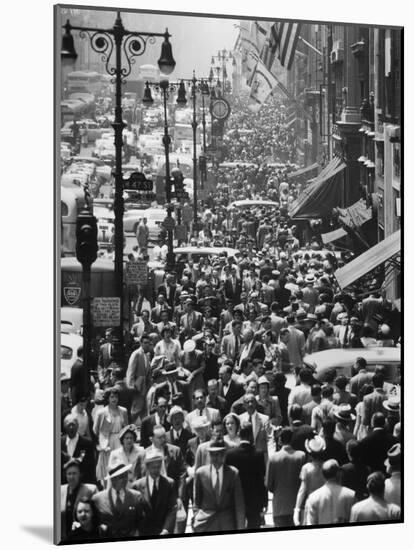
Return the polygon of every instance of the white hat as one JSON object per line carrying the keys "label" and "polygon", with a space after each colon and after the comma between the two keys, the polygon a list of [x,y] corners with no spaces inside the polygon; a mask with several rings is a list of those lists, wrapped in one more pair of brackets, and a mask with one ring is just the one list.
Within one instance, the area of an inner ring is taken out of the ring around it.
{"label": "white hat", "polygon": [[144,459],[144,463],[147,464],[153,462],[159,461],[163,461],[164,460],[164,456],[163,455],[160,451],[151,449],[146,452]]}
{"label": "white hat", "polygon": [[130,464],[126,465],[122,463],[118,463],[118,464],[110,469],[105,479],[108,480],[119,476],[122,475],[132,469],[132,464]]}
{"label": "white hat", "polygon": [[195,350],[196,346],[196,344],[194,340],[190,339],[186,341],[185,340],[183,347],[183,351],[186,352],[191,352]]}
{"label": "white hat", "polygon": [[210,421],[204,416],[196,416],[193,421],[192,420],[191,426],[193,430],[200,428],[206,428],[210,426]]}

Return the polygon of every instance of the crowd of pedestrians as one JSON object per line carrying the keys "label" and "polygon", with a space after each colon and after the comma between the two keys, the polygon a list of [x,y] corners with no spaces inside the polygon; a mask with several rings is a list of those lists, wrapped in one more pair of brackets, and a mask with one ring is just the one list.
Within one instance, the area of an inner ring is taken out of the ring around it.
{"label": "crowd of pedestrians", "polygon": [[[393,307],[377,288],[339,291],[333,272],[347,260],[342,254],[321,247],[320,236],[310,230],[302,231],[288,218],[288,206],[300,189],[286,178],[296,157],[296,140],[287,126],[284,106],[274,98],[253,116],[242,99],[237,100],[229,124],[232,136],[224,140],[226,159],[240,164],[223,169],[215,167],[216,187],[203,204],[200,227],[189,234],[188,245],[235,247],[235,256],[223,253],[194,261],[178,257],[175,272],[166,274],[163,283],[139,291],[133,301],[135,320],[130,332],[131,352],[125,367],[114,362],[112,334],[109,329],[100,347],[95,385],[90,382],[84,371],[81,348],[70,378],[70,407],[62,415],[61,525],[64,540],[79,540],[256,529],[263,527],[271,495],[273,527],[393,520],[400,518],[401,452],[399,378],[382,364],[369,371],[363,352],[370,347],[400,346],[400,330]],[[304,362],[305,355],[327,350],[360,348],[351,377],[331,369],[321,381]],[[270,209],[258,205],[245,209],[228,208],[234,200],[241,199],[272,200],[278,204]],[[160,241],[157,253],[163,254],[164,243]]]}

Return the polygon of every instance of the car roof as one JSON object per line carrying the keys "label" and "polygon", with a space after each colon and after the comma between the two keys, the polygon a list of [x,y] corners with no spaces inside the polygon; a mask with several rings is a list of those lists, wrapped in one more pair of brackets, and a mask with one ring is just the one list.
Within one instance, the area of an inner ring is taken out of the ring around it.
{"label": "car roof", "polygon": [[60,336],[61,338],[61,345],[69,347],[75,350],[83,344],[83,338],[77,334],[61,332]]}
{"label": "car roof", "polygon": [[279,203],[274,201],[264,200],[259,199],[255,200],[256,199],[249,200],[251,199],[246,199],[244,200],[239,200],[232,203],[227,207],[229,209],[237,207],[260,206],[266,206],[279,207]]}
{"label": "car roof", "polygon": [[218,255],[223,252],[227,252],[228,256],[234,256],[238,251],[237,249],[226,247],[181,247],[177,248],[174,248],[174,254],[203,254],[207,255],[209,254],[214,255]]}
{"label": "car roof", "polygon": [[326,350],[306,355],[302,361],[316,369],[316,373],[324,372],[329,369],[344,367],[352,365],[358,357],[362,357],[370,364],[399,363],[401,360],[401,352],[400,348],[392,347],[372,347],[368,348],[336,349]]}

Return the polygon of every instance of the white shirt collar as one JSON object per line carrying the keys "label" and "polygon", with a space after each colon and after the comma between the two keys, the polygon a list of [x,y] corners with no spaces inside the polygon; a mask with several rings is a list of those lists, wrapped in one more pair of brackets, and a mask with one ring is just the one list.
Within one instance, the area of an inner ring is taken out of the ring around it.
{"label": "white shirt collar", "polygon": [[79,433],[77,433],[74,438],[70,439],[68,435],[66,438],[66,444],[68,452],[68,454],[72,457],[79,439]]}
{"label": "white shirt collar", "polygon": [[[117,491],[113,488],[111,488],[112,494],[112,496],[114,504],[116,503],[117,495]],[[124,502],[125,496],[125,491],[126,490],[122,489],[119,491],[119,495],[120,497],[122,502]]]}

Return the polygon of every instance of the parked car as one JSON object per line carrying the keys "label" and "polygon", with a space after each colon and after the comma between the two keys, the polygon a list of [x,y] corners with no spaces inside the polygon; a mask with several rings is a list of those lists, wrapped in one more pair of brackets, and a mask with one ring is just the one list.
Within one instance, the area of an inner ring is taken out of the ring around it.
{"label": "parked car", "polygon": [[71,333],[61,332],[60,339],[61,337],[61,361],[60,374],[61,382],[71,379],[70,378],[71,369],[77,359],[77,349],[83,345],[83,338],[76,334]]}
{"label": "parked car", "polygon": [[352,377],[352,367],[358,357],[363,357],[367,362],[367,371],[374,371],[376,367],[380,365],[385,367],[386,381],[394,383],[398,380],[401,363],[401,352],[400,348],[394,347],[369,347],[367,348],[337,349],[326,350],[307,355],[303,359],[304,364],[312,369],[314,378],[319,381],[323,381],[326,374],[329,370],[335,369],[338,375],[342,374],[348,377]]}
{"label": "parked car", "polygon": [[83,309],[75,307],[61,307],[61,333],[75,334],[82,335],[83,321]]}
{"label": "parked car", "polygon": [[147,218],[147,223],[149,230],[149,238],[150,242],[154,242],[158,240],[159,234],[161,230],[162,223],[166,216],[166,211],[162,208],[148,208],[146,209],[135,209],[127,210],[124,214],[124,231],[136,233],[139,223],[142,218]]}

